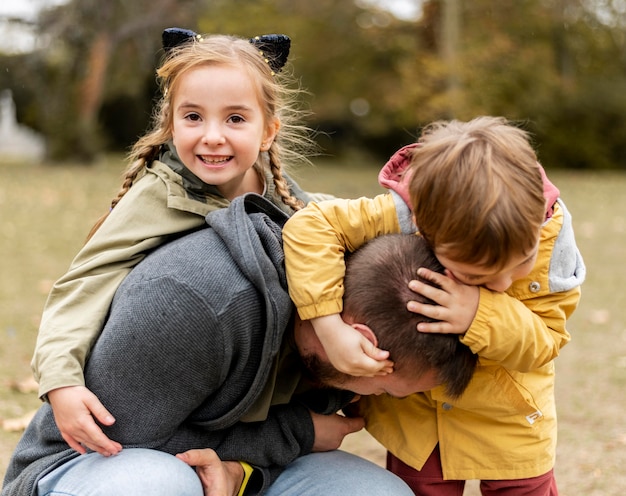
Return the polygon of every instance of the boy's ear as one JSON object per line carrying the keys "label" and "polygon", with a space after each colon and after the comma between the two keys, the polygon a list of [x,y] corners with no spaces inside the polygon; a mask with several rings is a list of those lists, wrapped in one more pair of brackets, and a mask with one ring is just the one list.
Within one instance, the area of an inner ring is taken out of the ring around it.
{"label": "boy's ear", "polygon": [[378,343],[376,335],[370,327],[364,324],[356,323],[352,323],[351,326],[358,331],[377,347],[378,347]]}

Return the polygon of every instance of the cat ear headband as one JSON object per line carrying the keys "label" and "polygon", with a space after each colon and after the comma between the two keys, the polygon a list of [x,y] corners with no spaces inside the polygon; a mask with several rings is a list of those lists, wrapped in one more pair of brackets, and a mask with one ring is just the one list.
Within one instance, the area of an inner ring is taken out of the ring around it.
{"label": "cat ear headband", "polygon": [[[254,37],[249,40],[251,44],[255,46],[265,61],[269,66],[273,73],[277,73],[283,68],[287,61],[290,49],[290,37],[280,34],[269,34]],[[191,30],[180,28],[168,28],[163,31],[162,36],[163,49],[166,53],[183,44],[196,40],[200,41],[203,37]]]}

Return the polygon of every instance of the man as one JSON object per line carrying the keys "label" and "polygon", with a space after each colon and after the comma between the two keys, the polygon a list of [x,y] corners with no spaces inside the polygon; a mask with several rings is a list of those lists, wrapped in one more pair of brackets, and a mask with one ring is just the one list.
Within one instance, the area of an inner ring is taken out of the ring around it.
{"label": "man", "polygon": [[[399,329],[379,329],[347,311],[352,307],[347,293],[345,318],[377,346],[388,347],[396,369],[392,374],[368,378],[344,376],[331,369],[320,343],[309,324],[296,320],[286,287],[280,229],[287,217],[258,195],[247,195],[207,217],[208,228],[179,238],[153,252],[129,274],[117,292],[104,330],[94,347],[85,370],[86,384],[117,419],[113,425],[102,430],[125,447],[116,457],[105,458],[95,453],[79,456],[65,444],[56,427],[50,406],[44,404],[20,441],[7,471],[2,496],[47,494],[54,491],[69,495],[154,494],[243,494],[244,468],[254,467],[244,482],[246,494],[307,494],[293,482],[306,481],[309,494],[412,494],[398,479],[373,464],[342,452],[317,453],[336,449],[346,434],[362,428],[362,419],[346,418],[335,414],[357,394],[388,394],[403,396],[447,382],[461,391],[471,376],[471,352],[449,336],[416,336],[415,323],[407,319],[402,340]],[[456,377],[456,368],[442,366],[441,357],[445,363],[463,356],[466,372]],[[437,345],[436,360],[427,362],[419,358],[421,348]],[[207,458],[193,449],[211,447],[225,464]],[[183,462],[204,466],[199,472],[203,483]],[[212,482],[230,480],[228,488],[217,489]],[[413,342],[420,343],[413,353],[400,353]],[[210,473],[212,465],[228,473],[228,477]],[[417,264],[433,266],[431,255]],[[391,286],[406,286],[405,282],[390,281]],[[396,311],[390,308],[379,308],[378,313]],[[357,274],[368,270],[366,262]],[[413,275],[417,267],[407,267]]]}

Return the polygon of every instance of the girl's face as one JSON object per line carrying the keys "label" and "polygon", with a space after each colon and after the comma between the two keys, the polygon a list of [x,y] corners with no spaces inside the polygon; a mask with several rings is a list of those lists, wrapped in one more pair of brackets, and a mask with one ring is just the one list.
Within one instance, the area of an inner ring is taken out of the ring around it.
{"label": "girl's face", "polygon": [[267,125],[256,88],[249,74],[243,69],[226,65],[202,66],[190,70],[181,77],[175,92],[172,96],[173,141],[179,156],[186,167],[205,183],[215,185],[224,197],[230,200],[247,192],[262,193],[263,185],[257,174],[252,168],[262,150],[268,150],[279,128],[278,119]]}

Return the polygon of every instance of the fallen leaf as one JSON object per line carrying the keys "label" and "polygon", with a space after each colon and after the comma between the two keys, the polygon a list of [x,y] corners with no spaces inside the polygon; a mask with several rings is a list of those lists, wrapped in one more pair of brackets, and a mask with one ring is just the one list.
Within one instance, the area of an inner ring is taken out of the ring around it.
{"label": "fallen leaf", "polygon": [[10,432],[16,432],[23,431],[28,425],[34,416],[37,410],[32,410],[34,411],[29,412],[21,417],[12,419],[6,419],[2,421],[2,426],[3,430]]}
{"label": "fallen leaf", "polygon": [[11,388],[23,394],[27,394],[37,392],[39,388],[38,384],[32,376],[30,376],[18,381],[13,381],[11,384]]}

